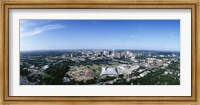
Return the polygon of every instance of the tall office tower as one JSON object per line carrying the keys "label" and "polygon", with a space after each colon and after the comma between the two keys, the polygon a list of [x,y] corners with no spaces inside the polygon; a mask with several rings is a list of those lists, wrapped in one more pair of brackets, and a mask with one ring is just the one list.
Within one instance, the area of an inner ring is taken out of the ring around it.
{"label": "tall office tower", "polygon": [[113,58],[115,55],[115,49],[113,49]]}

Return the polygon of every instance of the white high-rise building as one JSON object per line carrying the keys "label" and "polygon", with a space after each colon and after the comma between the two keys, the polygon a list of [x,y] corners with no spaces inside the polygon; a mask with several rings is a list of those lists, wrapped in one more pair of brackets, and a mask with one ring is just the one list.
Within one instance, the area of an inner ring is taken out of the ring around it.
{"label": "white high-rise building", "polygon": [[114,58],[115,54],[115,49],[113,49],[113,53],[112,55]]}
{"label": "white high-rise building", "polygon": [[129,56],[130,52],[131,51],[126,51],[125,53],[127,57]]}

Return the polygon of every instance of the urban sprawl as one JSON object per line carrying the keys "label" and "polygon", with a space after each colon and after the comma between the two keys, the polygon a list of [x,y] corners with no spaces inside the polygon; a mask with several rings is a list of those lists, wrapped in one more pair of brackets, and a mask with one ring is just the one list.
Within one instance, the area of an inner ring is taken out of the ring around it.
{"label": "urban sprawl", "polygon": [[180,85],[180,52],[155,51],[135,50],[118,50],[114,49],[110,50],[83,50],[61,50],[39,51],[26,51],[20,52],[20,85]]}

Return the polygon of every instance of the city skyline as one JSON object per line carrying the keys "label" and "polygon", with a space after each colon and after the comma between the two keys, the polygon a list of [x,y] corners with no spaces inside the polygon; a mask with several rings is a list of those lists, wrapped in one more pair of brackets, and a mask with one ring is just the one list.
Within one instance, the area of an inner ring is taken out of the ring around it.
{"label": "city skyline", "polygon": [[147,50],[170,51],[180,51],[180,20],[20,20],[20,51],[41,50],[54,50],[77,49],[122,49],[143,50]]}

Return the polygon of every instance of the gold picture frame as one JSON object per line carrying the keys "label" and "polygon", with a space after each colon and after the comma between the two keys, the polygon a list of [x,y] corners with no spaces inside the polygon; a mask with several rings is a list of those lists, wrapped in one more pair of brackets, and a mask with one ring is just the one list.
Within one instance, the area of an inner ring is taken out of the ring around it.
{"label": "gold picture frame", "polygon": [[[150,0],[102,0],[74,0],[76,1],[70,0],[55,0],[57,1],[48,0],[0,0],[1,6],[1,19],[0,50],[1,48],[0,57],[0,85],[1,91],[0,104],[5,105],[18,105],[23,104],[27,105],[31,104],[38,105],[47,105],[51,104],[62,105],[72,105],[70,104],[79,105],[96,105],[94,104],[101,105],[99,104],[106,105],[119,105],[126,104],[124,105],[143,104],[168,104],[185,105],[183,104],[192,105],[200,105],[200,68],[199,63],[200,55],[199,50],[200,52],[199,22],[199,13],[200,9],[199,5],[200,1],[198,0]],[[192,96],[161,96],[163,97],[155,96],[125,96],[127,97],[121,96],[93,96],[95,97],[89,96],[84,97],[80,96],[73,97],[69,96],[63,97],[65,96],[47,96],[43,97],[41,96],[37,97],[31,96],[26,97],[24,96],[9,96],[9,85],[8,81],[9,73],[9,65],[8,60],[9,56],[8,52],[9,48],[9,9],[13,9],[11,8],[18,9],[36,9],[41,8],[39,9],[68,8],[78,8],[82,9],[87,8],[120,8],[153,9],[182,9],[186,8],[192,10],[192,70],[192,91],[191,89]]]}

